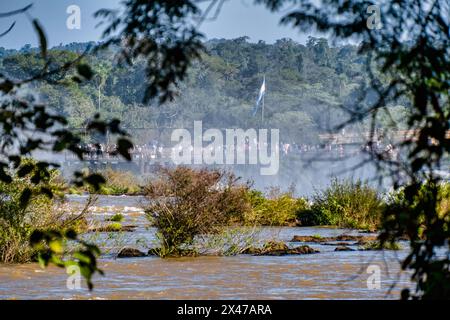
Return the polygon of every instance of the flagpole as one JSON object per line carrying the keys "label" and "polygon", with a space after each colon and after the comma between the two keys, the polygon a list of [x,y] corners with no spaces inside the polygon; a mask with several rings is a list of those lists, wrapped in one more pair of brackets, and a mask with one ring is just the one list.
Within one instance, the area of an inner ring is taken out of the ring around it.
{"label": "flagpole", "polygon": [[[262,107],[261,122],[263,125],[264,121],[264,114],[265,100],[265,91],[263,95],[262,98]],[[264,74],[264,78],[263,81],[265,87],[265,75]],[[265,89],[264,87],[264,92],[265,90]]]}

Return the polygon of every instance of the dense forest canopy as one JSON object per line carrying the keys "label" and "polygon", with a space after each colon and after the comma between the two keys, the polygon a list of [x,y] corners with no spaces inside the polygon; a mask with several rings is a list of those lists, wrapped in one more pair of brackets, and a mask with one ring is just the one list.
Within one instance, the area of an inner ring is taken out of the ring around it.
{"label": "dense forest canopy", "polygon": [[[186,81],[179,83],[178,96],[161,106],[155,101],[142,105],[146,84],[145,61],[137,59],[132,66],[118,66],[114,47],[105,50],[93,51],[84,58],[93,68],[95,75],[91,81],[80,84],[70,79],[75,75],[68,73],[59,74],[45,82],[38,83],[39,98],[60,114],[67,117],[72,127],[82,129],[87,119],[99,111],[105,119],[120,118],[125,128],[142,130],[152,128],[159,135],[169,132],[170,128],[192,127],[194,120],[203,120],[203,127],[226,128],[249,128],[268,127],[281,129],[281,140],[299,143],[318,143],[318,133],[330,131],[346,120],[348,116],[341,106],[353,102],[369,80],[365,68],[365,58],[358,54],[358,47],[354,45],[331,46],[327,39],[310,37],[305,46],[290,39],[281,39],[272,44],[261,41],[254,43],[249,42],[247,36],[234,39],[213,39],[205,43],[206,50],[190,69]],[[7,50],[0,48],[0,71],[15,79],[24,79],[37,73],[44,65],[38,50],[27,45],[19,50]],[[95,47],[95,43],[73,43],[52,48],[49,52],[56,67],[74,59],[90,47]],[[266,77],[267,89],[265,100],[265,115],[263,124],[260,115],[252,115],[252,110],[264,75]],[[403,119],[407,109],[402,106],[391,106],[392,114],[397,121]],[[140,135],[135,131],[136,142],[148,139],[148,135]],[[388,117],[380,120],[380,126],[390,126]],[[361,130],[361,124],[352,128]]]}

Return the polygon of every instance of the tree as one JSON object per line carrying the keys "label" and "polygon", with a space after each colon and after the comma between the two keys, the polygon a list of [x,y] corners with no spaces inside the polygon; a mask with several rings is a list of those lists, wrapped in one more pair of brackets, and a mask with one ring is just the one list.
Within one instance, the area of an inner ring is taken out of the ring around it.
{"label": "tree", "polygon": [[125,12],[118,16],[115,10],[101,9],[94,16],[106,19],[110,19],[110,23],[103,33],[105,41],[100,48],[103,48],[114,45],[121,47],[120,56],[121,61],[130,64],[137,58],[143,58],[146,62],[146,75],[148,84],[145,90],[144,103],[156,97],[161,103],[173,98],[177,82],[183,80],[192,61],[200,56],[203,47],[201,43],[201,35],[196,29],[192,21],[200,11],[193,1],[184,0],[172,1],[158,0],[154,1],[134,0],[128,0],[124,2]]}
{"label": "tree", "polygon": [[307,48],[310,50],[314,60],[317,63],[322,63],[323,66],[330,66],[330,49],[328,44],[328,40],[324,38],[320,38],[310,37],[309,36],[307,44]]}

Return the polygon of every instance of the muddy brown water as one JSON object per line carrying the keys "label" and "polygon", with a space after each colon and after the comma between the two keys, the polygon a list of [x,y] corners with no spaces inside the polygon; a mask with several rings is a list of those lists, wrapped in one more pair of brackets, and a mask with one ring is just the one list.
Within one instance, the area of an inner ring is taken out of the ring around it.
{"label": "muddy brown water", "polygon": [[[403,243],[404,250],[396,251],[352,251],[334,252],[335,246],[316,244],[308,244],[322,252],[317,254],[286,256],[261,256],[241,255],[228,257],[220,256],[207,256],[192,258],[180,258],[162,259],[155,257],[116,259],[113,248],[119,246],[132,246],[144,250],[147,245],[155,240],[155,230],[145,226],[145,219],[140,211],[138,200],[131,197],[102,197],[97,205],[99,211],[93,214],[98,218],[120,210],[126,214],[127,222],[139,224],[136,232],[124,234],[101,234],[95,240],[112,249],[100,259],[99,263],[106,276],[94,276],[94,290],[90,293],[84,284],[81,289],[71,290],[67,288],[67,275],[64,270],[53,267],[43,270],[36,264],[10,265],[0,265],[0,299],[398,299],[401,288],[412,287],[408,274],[400,271],[400,260],[407,255],[407,244]],[[294,235],[310,235],[333,236],[341,234],[359,234],[353,230],[303,227],[291,228],[263,228],[259,236],[264,239],[277,239],[288,243]],[[368,266],[379,270],[380,287],[373,285],[374,274],[369,272]],[[83,197],[78,197],[70,201],[82,201]]]}

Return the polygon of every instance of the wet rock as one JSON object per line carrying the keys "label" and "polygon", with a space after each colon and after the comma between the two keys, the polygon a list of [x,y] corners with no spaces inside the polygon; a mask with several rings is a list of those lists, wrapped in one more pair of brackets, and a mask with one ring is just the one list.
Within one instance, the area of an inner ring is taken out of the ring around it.
{"label": "wet rock", "polygon": [[253,247],[249,247],[241,251],[241,254],[248,254],[252,255],[261,253],[262,251],[262,249],[260,248]]}
{"label": "wet rock", "polygon": [[129,225],[121,226],[123,225],[118,225],[115,223],[107,225],[89,229],[89,232],[134,232],[137,227],[138,226],[133,225]]}
{"label": "wet rock", "polygon": [[347,246],[340,246],[336,247],[334,251],[355,251],[355,250]]}
{"label": "wet rock", "polygon": [[120,258],[141,257],[147,256],[146,255],[146,254],[137,249],[133,248],[124,248],[120,250],[117,257]]}
{"label": "wet rock", "polygon": [[374,239],[377,237],[370,237],[372,236],[366,237],[362,236],[348,235],[343,234],[336,237],[336,241],[359,241],[365,239]]}
{"label": "wet rock", "polygon": [[306,245],[301,246],[297,247],[289,250],[288,254],[309,254],[318,253],[321,251],[312,248]]}
{"label": "wet rock", "polygon": [[291,241],[292,242],[309,242],[318,243],[332,241],[334,240],[328,237],[324,237],[308,236],[302,236],[294,235],[294,236]]}
{"label": "wet rock", "polygon": [[169,257],[194,257],[199,256],[199,255],[198,251],[191,249],[181,249],[175,250],[171,252],[167,252],[167,250],[164,250],[160,248],[150,248],[147,254],[150,256]]}
{"label": "wet rock", "polygon": [[121,231],[124,232],[134,232],[137,227],[136,225],[125,225],[124,227],[123,225]]}
{"label": "wet rock", "polygon": [[263,255],[270,256],[296,255],[301,254],[307,254],[318,253],[319,251],[312,248],[306,245],[301,246],[293,248],[289,248],[284,242],[268,241],[270,242],[265,243],[262,248],[250,247],[241,252],[241,254]]}
{"label": "wet rock", "polygon": [[285,251],[289,250],[289,248],[284,242],[276,241],[269,241],[265,243],[262,249],[264,251]]}

